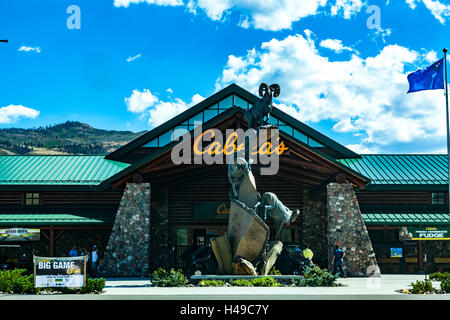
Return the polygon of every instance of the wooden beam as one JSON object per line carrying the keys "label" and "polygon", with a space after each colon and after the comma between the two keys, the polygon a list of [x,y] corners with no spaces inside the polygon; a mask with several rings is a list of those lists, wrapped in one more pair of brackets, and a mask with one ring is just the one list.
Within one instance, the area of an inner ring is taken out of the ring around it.
{"label": "wooden beam", "polygon": [[301,167],[305,169],[309,169],[317,171],[332,174],[330,173],[334,173],[338,170],[334,169],[334,170],[328,167],[320,165],[310,162],[303,161],[289,157],[280,157],[280,162],[282,163],[283,162],[289,165]]}
{"label": "wooden beam", "polygon": [[418,240],[417,243],[418,241],[418,261],[419,271],[424,271],[424,256],[423,245],[422,240]]}
{"label": "wooden beam", "polygon": [[284,171],[296,176],[303,177],[318,179],[320,184],[321,181],[329,179],[330,175],[328,174],[324,174],[309,170],[304,170],[300,168],[294,168],[286,166],[280,166],[279,171]]}
{"label": "wooden beam", "polygon": [[294,182],[294,183],[304,185],[308,184],[310,186],[314,186],[320,184],[320,182],[319,181],[306,178],[300,178],[293,175],[289,173],[286,173],[282,171],[277,172],[277,176],[281,177],[285,177],[284,178]]}
{"label": "wooden beam", "polygon": [[49,247],[49,251],[50,257],[53,257],[54,255],[54,241],[55,243],[54,235],[54,231],[53,227],[50,227],[49,233],[50,231],[50,237],[49,242],[50,240]]}

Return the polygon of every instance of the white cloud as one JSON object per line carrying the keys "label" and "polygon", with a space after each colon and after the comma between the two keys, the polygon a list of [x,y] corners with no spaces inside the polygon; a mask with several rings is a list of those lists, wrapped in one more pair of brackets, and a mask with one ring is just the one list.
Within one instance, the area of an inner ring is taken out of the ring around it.
{"label": "white cloud", "polygon": [[379,153],[377,150],[377,148],[364,146],[360,144],[350,144],[345,146],[347,147],[347,148],[359,154],[374,154]]}
{"label": "white cloud", "polygon": [[450,4],[444,4],[442,3],[438,0],[406,0],[406,3],[413,9],[417,8],[417,3],[418,3],[422,2],[428,10],[430,10],[433,16],[442,24],[444,24],[450,15]]}
{"label": "white cloud", "polygon": [[173,90],[170,88],[169,88],[165,90],[167,91],[165,92],[169,92],[167,93],[171,94],[173,93]]}
{"label": "white cloud", "polygon": [[126,60],[128,62],[134,61],[135,60],[141,57],[143,55],[139,54],[136,54],[138,55],[128,57]]}
{"label": "white cloud", "polygon": [[257,92],[260,82],[280,83],[282,93],[277,99],[282,110],[304,122],[312,123],[330,119],[336,123],[333,129],[338,132],[347,132],[354,135],[360,142],[360,148],[372,146],[380,149],[385,146],[422,142],[432,139],[440,142],[445,136],[445,111],[442,90],[426,91],[406,95],[408,88],[407,74],[418,69],[424,61],[429,52],[422,54],[398,45],[387,45],[377,55],[363,58],[356,54],[343,61],[332,61],[318,52],[309,30],[307,38],[299,34],[287,37],[281,40],[275,39],[262,43],[261,48],[249,50],[245,56],[229,56],[228,62],[216,84],[217,89],[234,82],[252,92]]}
{"label": "white cloud", "polygon": [[358,0],[268,0],[261,1],[245,0],[188,0],[184,4],[182,0],[115,0],[113,4],[117,7],[127,7],[131,4],[146,3],[150,4],[178,6],[184,5],[187,11],[195,15],[200,12],[204,12],[208,18],[214,21],[224,21],[232,11],[240,14],[238,25],[246,29],[252,27],[259,29],[275,31],[291,28],[293,23],[306,17],[329,12],[333,15],[339,15],[346,19],[349,19],[360,11],[365,2]]}
{"label": "white cloud", "polygon": [[195,94],[192,98],[190,103],[187,103],[181,99],[177,98],[173,101],[161,101],[149,110],[149,116],[148,123],[151,127],[155,127],[160,125],[176,116],[181,113],[185,111],[189,108],[204,100],[204,98],[198,94]]}
{"label": "white cloud", "polygon": [[141,113],[145,111],[147,109],[153,106],[160,99],[154,95],[147,89],[144,89],[141,93],[141,91],[134,89],[136,90],[133,90],[132,94],[129,98],[125,98],[125,102],[127,106],[127,110],[132,112],[135,113]]}
{"label": "white cloud", "polygon": [[20,105],[8,105],[10,106],[2,107],[0,109],[0,124],[6,124],[11,123],[18,120],[22,118],[29,118],[33,119],[37,117],[39,115],[40,111]]}
{"label": "white cloud", "polygon": [[337,53],[341,53],[341,52],[346,50],[349,51],[353,51],[355,50],[350,47],[347,47],[343,45],[341,40],[335,39],[325,39],[327,40],[322,40],[319,45],[322,47],[335,51]]}
{"label": "white cloud", "polygon": [[183,0],[114,0],[114,6],[117,7],[123,7],[127,8],[130,4],[136,4],[143,3],[152,4],[160,6],[178,6],[183,5]]}
{"label": "white cloud", "polygon": [[33,51],[38,53],[42,52],[41,51],[40,47],[21,46],[18,50],[19,51],[29,52],[33,52]]}
{"label": "white cloud", "polygon": [[[143,91],[133,90],[132,95],[124,100],[127,106],[127,110],[134,113],[140,114],[140,119],[147,119],[148,123],[151,127],[155,127],[169,120],[192,106],[197,104],[205,99],[200,94],[196,94],[191,98],[191,102],[188,103],[176,97],[173,101],[163,101],[151,93],[150,89],[144,89]],[[172,89],[165,90],[170,93],[173,93]]]}
{"label": "white cloud", "polygon": [[430,63],[433,63],[437,61],[438,59],[437,52],[433,50],[429,51],[425,56],[425,60]]}
{"label": "white cloud", "polygon": [[345,19],[349,19],[354,15],[359,12],[362,7],[365,3],[360,0],[336,0],[335,4],[331,6],[331,14],[333,15],[337,15],[341,12]]}

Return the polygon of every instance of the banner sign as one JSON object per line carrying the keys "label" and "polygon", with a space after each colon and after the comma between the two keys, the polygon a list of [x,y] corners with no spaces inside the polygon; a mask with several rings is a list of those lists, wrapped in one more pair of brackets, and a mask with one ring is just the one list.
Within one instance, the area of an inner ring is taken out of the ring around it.
{"label": "banner sign", "polygon": [[204,202],[194,202],[193,207],[193,220],[204,220],[208,221],[223,220],[227,220],[229,216],[229,201],[224,202],[216,201],[208,201]]}
{"label": "banner sign", "polygon": [[86,256],[76,257],[57,257],[59,258],[40,257],[34,256],[34,270],[35,286],[36,288],[51,287],[61,287],[80,288],[84,286],[86,274]]}
{"label": "banner sign", "polygon": [[399,239],[402,240],[450,240],[450,227],[437,226],[437,227],[400,227]]}
{"label": "banner sign", "polygon": [[40,239],[40,229],[18,228],[10,228],[8,229],[0,229],[0,241],[39,241]]}

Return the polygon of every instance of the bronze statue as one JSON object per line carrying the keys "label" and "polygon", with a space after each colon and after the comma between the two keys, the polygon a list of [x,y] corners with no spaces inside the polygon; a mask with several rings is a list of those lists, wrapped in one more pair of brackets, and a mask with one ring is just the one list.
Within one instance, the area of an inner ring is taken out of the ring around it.
{"label": "bronze statue", "polygon": [[247,121],[249,128],[257,129],[262,127],[266,127],[273,107],[272,102],[272,97],[278,97],[280,93],[280,86],[277,84],[268,85],[265,83],[261,83],[259,89],[259,94],[262,98],[257,101],[249,110],[244,113],[244,119]]}
{"label": "bronze statue", "polygon": [[229,164],[228,169],[228,178],[231,184],[232,188],[232,195],[234,198],[238,198],[239,190],[239,188],[242,183],[242,181],[246,175],[247,175],[250,170],[250,164],[245,161],[246,160],[242,158],[238,158],[231,164]]}
{"label": "bronze statue", "polygon": [[290,223],[295,221],[299,215],[299,210],[291,210],[284,205],[277,197],[274,193],[267,192],[262,195],[261,200],[258,204],[259,209],[265,221],[267,218],[267,213],[274,220],[276,227],[275,239],[277,239],[280,231],[284,225],[288,226]]}
{"label": "bronze statue", "polygon": [[[236,153],[232,156],[236,160],[228,165],[228,177],[231,187],[229,194],[230,200],[230,214],[228,222],[228,232],[216,240],[212,241],[212,247],[217,260],[220,261],[219,268],[221,273],[232,272],[239,274],[265,275],[269,273],[282,249],[283,245],[281,241],[276,240],[283,226],[295,221],[299,215],[299,210],[290,210],[280,201],[274,193],[266,192],[261,197],[256,188],[256,182],[251,170],[251,161],[240,157]],[[272,97],[277,97],[280,93],[280,87],[276,84],[269,85],[262,83],[259,89],[259,93],[262,98],[256,102],[254,106],[243,115],[251,128],[257,130],[262,127],[266,127],[272,108]],[[270,241],[270,231],[268,226],[265,222],[267,215],[271,216],[276,224],[275,239]]]}

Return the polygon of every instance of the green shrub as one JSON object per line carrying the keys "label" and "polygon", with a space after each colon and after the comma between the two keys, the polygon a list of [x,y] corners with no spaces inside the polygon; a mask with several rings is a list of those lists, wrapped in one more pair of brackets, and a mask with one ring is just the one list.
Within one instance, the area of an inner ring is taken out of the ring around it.
{"label": "green shrub", "polygon": [[445,279],[450,279],[450,273],[446,272],[445,273],[437,272],[429,275],[429,278],[433,280],[442,281]]}
{"label": "green shrub", "polygon": [[25,269],[16,269],[10,270],[0,271],[0,293],[27,294],[35,294],[39,292],[59,292],[65,294],[75,294],[80,293],[84,294],[89,293],[101,293],[106,283],[105,279],[101,278],[94,278],[96,279],[87,278],[85,285],[81,288],[69,288],[65,287],[57,288],[35,288],[34,281],[34,277],[31,273],[27,275]]}
{"label": "green shrub", "polygon": [[442,280],[440,286],[442,290],[446,293],[450,293],[450,278],[446,278]]}
{"label": "green shrub", "polygon": [[336,281],[339,275],[334,275],[325,269],[321,269],[317,266],[312,267],[305,267],[303,274],[303,278],[295,279],[291,282],[296,286],[303,287],[332,287],[336,286]]}
{"label": "green shrub", "polygon": [[25,275],[18,278],[14,281],[12,283],[12,292],[16,294],[34,294],[38,292],[38,290],[34,285],[34,276],[32,275]]}
{"label": "green shrub", "polygon": [[251,281],[247,279],[235,279],[237,280],[233,280],[231,283],[232,286],[248,287],[252,287],[253,285]]}
{"label": "green shrub", "polygon": [[153,286],[162,287],[178,287],[187,285],[188,281],[184,276],[180,270],[171,269],[168,271],[162,268],[159,268],[153,272],[151,276],[151,281]]}
{"label": "green shrub", "polygon": [[432,283],[430,279],[426,279],[428,280],[422,281],[417,280],[415,283],[411,283],[412,288],[411,293],[414,294],[424,294],[434,292],[434,287],[433,289]]}
{"label": "green shrub", "polygon": [[17,294],[26,293],[28,294],[37,292],[37,290],[34,286],[34,282],[33,275],[25,275],[27,269],[16,269],[12,270],[8,270],[0,271],[0,292],[5,293],[12,293]]}
{"label": "green shrub", "polygon": [[281,272],[274,267],[270,270],[269,275],[282,275]]}
{"label": "green shrub", "polygon": [[102,293],[105,286],[106,282],[104,278],[87,278],[86,281],[85,285],[80,289],[79,288],[79,292],[83,294],[92,293]]}
{"label": "green shrub", "polygon": [[207,287],[218,287],[225,286],[225,282],[221,280],[201,280],[199,283],[200,286]]}
{"label": "green shrub", "polygon": [[263,277],[259,278],[255,278],[251,280],[251,284],[254,286],[259,287],[276,287],[281,286],[281,284],[271,277]]}

